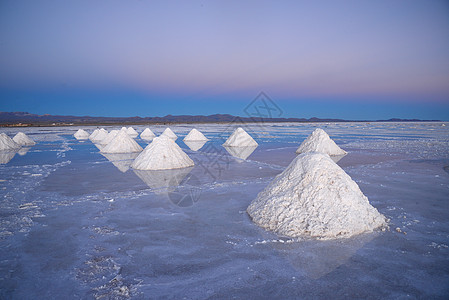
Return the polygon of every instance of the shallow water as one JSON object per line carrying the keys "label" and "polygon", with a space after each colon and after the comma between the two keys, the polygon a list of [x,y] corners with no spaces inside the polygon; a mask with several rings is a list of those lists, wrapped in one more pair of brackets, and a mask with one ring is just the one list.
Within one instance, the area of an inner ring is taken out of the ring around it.
{"label": "shallow water", "polygon": [[[0,169],[0,299],[86,299],[137,299],[160,298],[180,299],[229,298],[245,299],[302,298],[448,298],[449,289],[449,130],[440,123],[371,123],[303,124],[287,123],[246,126],[248,131],[260,144],[244,161],[220,146],[232,131],[232,126],[220,124],[196,126],[211,140],[195,152],[181,141],[192,125],[179,125],[171,127],[178,136],[177,142],[195,162],[195,167],[184,170],[163,172],[135,171],[128,167],[133,157],[102,156],[91,141],[76,141],[72,135],[79,127],[20,128],[38,143],[24,153],[5,154]],[[280,237],[254,226],[245,212],[247,206],[265,186],[291,162],[299,145],[319,125],[349,154],[337,162],[359,185],[374,207],[390,219],[390,230],[334,241],[294,240]],[[243,149],[235,154],[245,158],[252,149]],[[166,127],[150,126],[157,135]],[[4,129],[11,136],[20,129]],[[144,126],[133,126],[140,134]],[[148,142],[136,139],[144,147]],[[90,133],[95,128],[84,127]]]}

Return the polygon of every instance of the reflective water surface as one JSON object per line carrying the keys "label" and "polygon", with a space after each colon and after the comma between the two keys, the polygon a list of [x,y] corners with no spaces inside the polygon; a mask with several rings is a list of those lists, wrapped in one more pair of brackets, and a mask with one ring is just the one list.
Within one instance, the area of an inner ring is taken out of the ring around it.
{"label": "reflective water surface", "polygon": [[[162,171],[140,171],[129,168],[135,155],[100,154],[99,149],[89,141],[78,141],[72,136],[78,127],[20,128],[38,144],[28,149],[0,155],[0,299],[147,299],[158,298],[181,299],[270,299],[425,298],[443,299],[449,296],[449,134],[449,127],[436,123],[370,123],[302,124],[286,123],[245,126],[260,146],[254,149],[239,151],[225,149],[221,145],[235,128],[225,124],[195,126],[211,140],[199,147],[191,148],[182,141],[193,126],[185,124],[170,127],[179,138],[176,142],[196,162],[193,168]],[[294,240],[274,235],[255,226],[245,212],[248,205],[264,187],[294,159],[297,147],[319,125],[348,153],[337,162],[359,185],[374,207],[390,219],[390,230],[334,241]],[[166,127],[149,126],[158,136]],[[1,131],[13,136],[18,130],[7,128]],[[135,138],[143,148],[149,142]],[[132,126],[140,133],[147,126]],[[96,128],[82,127],[90,133]],[[120,127],[105,127],[109,131]]]}

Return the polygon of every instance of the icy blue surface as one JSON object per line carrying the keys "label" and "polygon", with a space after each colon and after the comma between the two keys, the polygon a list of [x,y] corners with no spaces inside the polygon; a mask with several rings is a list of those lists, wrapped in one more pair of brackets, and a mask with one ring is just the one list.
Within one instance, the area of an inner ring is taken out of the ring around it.
{"label": "icy blue surface", "polygon": [[[448,299],[449,292],[449,127],[438,123],[371,123],[301,124],[256,124],[245,128],[260,144],[245,161],[233,156],[220,145],[232,132],[233,126],[221,124],[195,126],[211,140],[197,151],[192,151],[181,140],[193,127],[189,125],[170,126],[179,137],[177,142],[195,162],[195,167],[176,171],[136,171],[129,168],[133,157],[104,157],[90,141],[76,141],[72,135],[79,127],[20,128],[38,143],[23,153],[3,154],[0,166],[0,299],[144,299],[157,298],[180,299],[285,299],[294,298],[339,299],[343,298],[394,299],[417,298]],[[294,240],[278,237],[255,226],[245,212],[248,205],[265,186],[291,162],[298,146],[318,126],[322,128],[349,154],[337,162],[359,185],[374,207],[390,219],[390,230],[334,241]],[[166,128],[162,126],[149,126],[157,135]],[[3,129],[10,137],[20,129]],[[133,126],[140,134],[145,126]],[[91,133],[94,127],[82,127]],[[148,143],[138,138],[142,147]]]}

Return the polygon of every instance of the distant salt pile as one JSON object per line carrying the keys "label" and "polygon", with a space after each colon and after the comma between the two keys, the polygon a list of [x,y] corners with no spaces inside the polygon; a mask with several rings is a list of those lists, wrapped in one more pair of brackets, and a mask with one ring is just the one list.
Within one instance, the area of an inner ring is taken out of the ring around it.
{"label": "distant salt pile", "polygon": [[239,127],[232,134],[226,141],[222,146],[235,147],[259,146],[258,145],[258,143],[243,129]]}
{"label": "distant salt pile", "polygon": [[317,128],[313,133],[306,138],[296,151],[296,153],[319,152],[327,154],[331,156],[345,155],[347,152],[341,149],[329,136],[323,129]]}
{"label": "distant salt pile", "polygon": [[152,143],[147,146],[144,150],[135,160],[132,165],[132,169],[143,170],[159,170],[183,168],[192,166],[195,164],[182,149],[171,139],[166,136],[162,135],[153,139]]}
{"label": "distant salt pile", "polygon": [[143,150],[141,146],[124,131],[121,130],[106,146],[101,149],[102,154],[103,153],[124,153],[139,152]]}
{"label": "distant salt pile", "polygon": [[78,130],[74,135],[75,138],[79,140],[85,140],[89,138],[89,133],[82,129],[78,129]]}
{"label": "distant salt pile", "polygon": [[95,143],[101,142],[103,139],[107,137],[108,133],[104,128],[100,128],[102,129],[96,129],[89,137],[90,140]]}
{"label": "distant salt pile", "polygon": [[18,145],[23,146],[32,146],[36,144],[35,141],[34,141],[30,138],[24,133],[23,132],[19,132],[13,137],[13,141],[17,143]]}
{"label": "distant salt pile", "polygon": [[127,128],[127,132],[130,137],[135,138],[138,136],[138,132],[132,127],[128,127],[130,128]]}
{"label": "distant salt pile", "polygon": [[206,141],[208,140],[201,132],[194,128],[189,132],[189,133],[184,139],[184,141]]}
{"label": "distant salt pile", "polygon": [[162,136],[166,136],[173,140],[176,140],[177,139],[177,135],[169,128],[167,127],[161,135]]}
{"label": "distant salt pile", "polygon": [[148,128],[145,128],[145,129],[140,135],[141,138],[147,140],[151,140],[155,137],[157,136]]}
{"label": "distant salt pile", "polygon": [[281,235],[292,237],[308,236],[323,239],[330,239],[348,237],[379,228],[386,225],[386,219],[369,202],[356,183],[337,164],[332,161],[328,155],[321,153],[305,153],[296,157],[286,169],[280,174],[260,193],[247,209],[248,214],[257,225]]}
{"label": "distant salt pile", "polygon": [[98,128],[96,129],[89,135],[89,139],[92,140],[93,140],[98,133],[99,133],[99,129]]}
{"label": "distant salt pile", "polygon": [[110,143],[117,135],[120,131],[118,130],[111,130],[104,139],[102,139],[99,143],[103,145],[106,145]]}
{"label": "distant salt pile", "polygon": [[21,146],[18,144],[12,139],[7,135],[5,133],[1,133],[0,136],[0,150],[16,150],[20,149]]}

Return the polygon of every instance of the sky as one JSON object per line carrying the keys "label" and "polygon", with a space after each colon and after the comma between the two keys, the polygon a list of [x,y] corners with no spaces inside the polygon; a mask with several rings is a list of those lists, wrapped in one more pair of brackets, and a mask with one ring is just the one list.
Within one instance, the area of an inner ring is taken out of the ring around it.
{"label": "sky", "polygon": [[382,1],[199,1],[85,0],[0,0],[0,111],[23,111],[40,114],[107,116],[117,117],[213,114],[222,113],[245,116],[244,108],[263,91],[282,110],[282,117],[368,119],[411,118],[449,120],[449,1]]}

